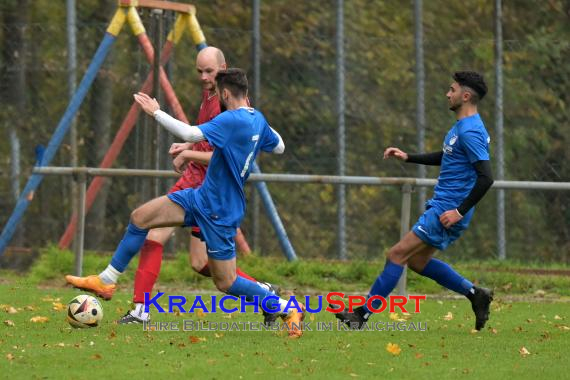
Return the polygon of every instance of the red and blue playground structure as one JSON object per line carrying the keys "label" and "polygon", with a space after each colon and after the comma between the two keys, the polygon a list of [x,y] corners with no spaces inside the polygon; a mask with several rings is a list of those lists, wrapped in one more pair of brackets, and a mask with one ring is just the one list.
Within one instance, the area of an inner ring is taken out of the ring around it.
{"label": "red and blue playground structure", "polygon": [[[190,4],[151,0],[119,0],[117,9],[95,54],[56,128],[45,150],[36,163],[36,167],[49,166],[71,126],[73,120],[110,50],[125,24],[129,25],[132,32],[137,38],[147,60],[152,65],[156,54],[137,11],[137,7],[161,9],[177,12],[177,18],[160,53],[158,80],[160,87],[164,92],[166,102],[173,111],[175,117],[189,124],[189,122],[163,67],[171,57],[174,48],[187,30],[198,52],[207,46],[206,40],[196,17],[196,7]],[[16,204],[10,217],[0,236],[0,256],[4,253],[37,189],[43,180],[44,174],[33,173],[30,177]],[[297,258],[265,182],[255,182],[255,186],[259,194],[268,216],[277,234],[281,248],[288,260],[296,260]],[[124,144],[135,125],[140,113],[140,108],[133,102],[104,157],[99,166],[101,168],[110,168],[120,153]],[[106,179],[102,177],[94,177],[87,190],[84,209],[88,212],[102,187]],[[74,214],[59,242],[59,248],[68,248],[74,236],[78,222],[78,215]],[[152,69],[138,91],[148,93],[152,92],[154,74]],[[254,162],[252,173],[261,173],[259,168]]]}

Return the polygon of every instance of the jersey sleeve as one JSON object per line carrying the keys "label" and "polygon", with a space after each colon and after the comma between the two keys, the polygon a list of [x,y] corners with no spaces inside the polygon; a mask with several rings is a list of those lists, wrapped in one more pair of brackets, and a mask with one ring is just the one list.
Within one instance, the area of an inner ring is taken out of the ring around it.
{"label": "jersey sleeve", "polygon": [[232,133],[232,117],[230,113],[226,112],[220,114],[213,119],[205,123],[197,126],[202,132],[204,136],[211,146],[219,148],[224,148],[226,144],[230,138]]}
{"label": "jersey sleeve", "polygon": [[462,144],[470,163],[474,163],[478,161],[483,161],[490,160],[489,149],[489,138],[487,134],[480,130],[471,129],[464,132],[460,140]]}
{"label": "jersey sleeve", "polygon": [[278,145],[279,141],[279,138],[276,133],[274,133],[272,129],[266,123],[266,128],[264,128],[264,132],[262,138],[260,149],[265,152],[272,152],[274,148]]}

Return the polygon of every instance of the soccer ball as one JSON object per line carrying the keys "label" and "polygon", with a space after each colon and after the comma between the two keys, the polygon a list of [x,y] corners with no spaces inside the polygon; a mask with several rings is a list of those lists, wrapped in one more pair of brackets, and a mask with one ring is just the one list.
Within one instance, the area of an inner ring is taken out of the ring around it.
{"label": "soccer ball", "polygon": [[96,327],[103,317],[103,310],[99,301],[94,297],[87,295],[79,295],[74,298],[68,303],[66,320],[73,328],[83,328]]}

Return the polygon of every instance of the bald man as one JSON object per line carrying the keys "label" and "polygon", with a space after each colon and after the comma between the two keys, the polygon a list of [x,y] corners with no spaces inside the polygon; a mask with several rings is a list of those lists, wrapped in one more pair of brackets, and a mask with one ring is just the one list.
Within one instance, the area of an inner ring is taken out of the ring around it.
{"label": "bald man", "polygon": [[[175,229],[174,227],[150,229],[140,253],[139,265],[135,277],[133,302],[136,306],[116,322],[120,324],[141,323],[150,319],[149,313],[144,313],[144,293],[151,293],[160,271],[164,246],[170,238]],[[183,175],[170,190],[169,194],[183,189],[200,187],[204,180],[208,164],[212,156],[213,149],[205,140],[197,143],[175,143],[169,148],[169,153],[173,158],[174,169]],[[214,47],[206,47],[199,52],[196,59],[196,68],[203,90],[197,125],[203,124],[211,120],[221,112],[219,99],[216,93],[215,77],[220,70],[225,70],[227,66],[223,52],[219,49]],[[67,282],[78,288],[88,290],[105,299],[110,300],[115,292],[117,279],[124,271],[132,257],[121,257],[115,254],[107,268],[98,275],[84,277],[66,276]],[[190,260],[193,270],[204,276],[211,277],[206,247],[199,229],[193,226],[190,241]],[[240,239],[245,243],[245,249],[250,250],[238,227],[236,242],[240,247]],[[253,281],[258,281],[237,268],[237,275]],[[274,292],[275,290],[272,285],[265,283],[259,283]]]}

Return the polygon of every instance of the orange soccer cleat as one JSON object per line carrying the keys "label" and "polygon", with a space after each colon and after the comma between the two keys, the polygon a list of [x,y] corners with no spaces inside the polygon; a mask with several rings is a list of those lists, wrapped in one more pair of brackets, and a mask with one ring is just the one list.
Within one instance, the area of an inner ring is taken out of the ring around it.
{"label": "orange soccer cleat", "polygon": [[77,288],[93,293],[98,296],[106,300],[110,300],[112,297],[116,289],[116,284],[104,284],[98,275],[93,275],[85,277],[79,277],[70,275],[66,275],[65,278],[67,282]]}

